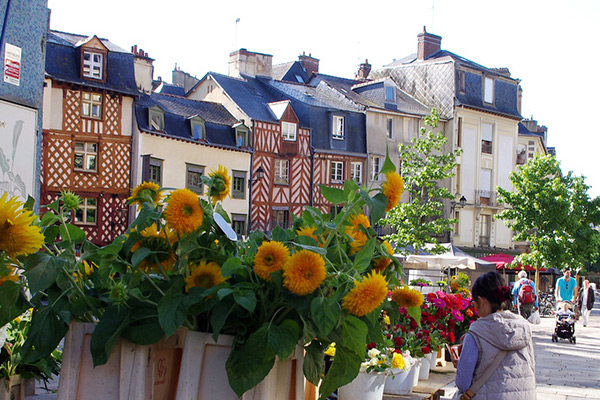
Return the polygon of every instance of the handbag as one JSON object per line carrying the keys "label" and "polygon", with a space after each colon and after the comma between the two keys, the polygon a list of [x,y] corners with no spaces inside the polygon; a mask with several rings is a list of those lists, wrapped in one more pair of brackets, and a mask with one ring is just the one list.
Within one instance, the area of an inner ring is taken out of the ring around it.
{"label": "handbag", "polygon": [[484,372],[478,379],[474,381],[469,389],[463,393],[457,391],[452,399],[453,400],[470,400],[474,397],[476,393],[493,373],[504,358],[508,352],[503,350],[501,350],[496,356],[493,361]]}
{"label": "handbag", "polygon": [[534,324],[536,325],[541,323],[541,319],[540,317],[539,310],[535,310],[537,311],[533,311],[527,320],[532,324]]}

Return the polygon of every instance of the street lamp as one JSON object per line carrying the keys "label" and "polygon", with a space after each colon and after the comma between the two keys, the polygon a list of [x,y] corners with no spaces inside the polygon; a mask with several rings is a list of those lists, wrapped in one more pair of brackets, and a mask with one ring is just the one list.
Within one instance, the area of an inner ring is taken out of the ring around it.
{"label": "street lamp", "polygon": [[[454,200],[451,201],[451,213],[450,217],[454,219],[454,212],[457,207],[462,208],[464,208],[466,204],[467,200],[464,195],[461,195],[461,196],[458,202]],[[454,232],[457,229],[453,229],[453,231],[449,233],[449,240],[453,244]]]}
{"label": "street lamp", "polygon": [[251,184],[256,182],[260,180],[264,177],[265,172],[261,165],[259,166],[255,173],[255,178],[253,179],[249,179],[249,183]]}

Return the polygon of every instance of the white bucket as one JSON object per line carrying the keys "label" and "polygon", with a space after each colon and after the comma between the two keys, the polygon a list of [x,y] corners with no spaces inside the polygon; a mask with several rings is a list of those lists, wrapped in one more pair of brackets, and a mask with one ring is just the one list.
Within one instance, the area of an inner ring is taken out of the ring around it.
{"label": "white bucket", "polygon": [[398,395],[408,395],[412,394],[414,383],[416,373],[417,375],[416,363],[405,370],[396,369],[392,370],[393,376],[389,374],[386,378],[385,383],[384,393]]}
{"label": "white bucket", "polygon": [[418,380],[428,380],[429,376],[430,368],[430,361],[429,356],[426,356],[420,359],[421,363],[421,368],[420,368]]}
{"label": "white bucket", "polygon": [[361,371],[355,379],[350,383],[339,388],[338,391],[339,400],[382,400],[384,391],[384,387],[386,376],[384,373],[367,373]]}

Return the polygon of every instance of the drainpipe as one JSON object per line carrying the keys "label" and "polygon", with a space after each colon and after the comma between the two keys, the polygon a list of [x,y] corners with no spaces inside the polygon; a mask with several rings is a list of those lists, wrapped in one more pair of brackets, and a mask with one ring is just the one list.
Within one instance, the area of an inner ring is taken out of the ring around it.
{"label": "drainpipe", "polygon": [[252,182],[253,172],[253,168],[255,148],[254,144],[254,122],[252,119],[252,138],[253,140],[251,148],[250,163],[249,169],[248,184],[248,220],[247,235],[249,236],[251,231],[252,225],[252,198],[253,186]]}

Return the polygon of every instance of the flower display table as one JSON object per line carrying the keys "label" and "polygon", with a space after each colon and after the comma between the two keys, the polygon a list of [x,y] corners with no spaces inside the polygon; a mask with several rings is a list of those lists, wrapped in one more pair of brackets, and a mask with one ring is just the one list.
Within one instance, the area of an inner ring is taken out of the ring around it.
{"label": "flower display table", "polygon": [[448,373],[455,370],[453,368],[449,369],[436,368],[430,375],[428,381],[419,381],[419,384],[413,387],[413,392],[409,395],[402,395],[384,394],[383,400],[439,400],[441,396],[445,394],[442,388],[455,380],[455,373]]}

